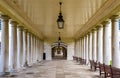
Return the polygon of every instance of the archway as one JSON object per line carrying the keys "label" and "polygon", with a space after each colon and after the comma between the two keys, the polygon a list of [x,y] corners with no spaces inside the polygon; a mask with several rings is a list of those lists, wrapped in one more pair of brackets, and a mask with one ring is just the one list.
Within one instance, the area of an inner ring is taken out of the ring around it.
{"label": "archway", "polygon": [[52,59],[58,59],[56,60],[60,59],[59,60],[63,59],[67,59],[67,45],[66,44],[62,42],[58,48],[58,43],[53,43],[52,46],[51,50],[52,52],[51,51],[52,57]]}

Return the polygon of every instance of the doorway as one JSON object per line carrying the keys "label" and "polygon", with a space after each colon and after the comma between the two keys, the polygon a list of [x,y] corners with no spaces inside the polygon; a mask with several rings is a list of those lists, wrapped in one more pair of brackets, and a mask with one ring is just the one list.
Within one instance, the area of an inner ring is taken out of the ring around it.
{"label": "doorway", "polygon": [[64,43],[64,45],[60,45],[59,47],[56,45],[52,46],[51,52],[52,50],[51,55],[52,53],[52,59],[55,60],[66,60],[67,58],[67,47],[65,45]]}
{"label": "doorway", "polygon": [[52,59],[67,59],[67,49],[63,47],[60,47],[59,51],[57,47],[53,47],[52,50]]}

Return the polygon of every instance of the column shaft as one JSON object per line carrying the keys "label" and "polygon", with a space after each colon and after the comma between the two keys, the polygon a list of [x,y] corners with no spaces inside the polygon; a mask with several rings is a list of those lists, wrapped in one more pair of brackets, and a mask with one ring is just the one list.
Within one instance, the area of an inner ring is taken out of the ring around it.
{"label": "column shaft", "polygon": [[21,58],[23,58],[23,27],[21,26],[20,25],[17,29],[17,68],[20,69],[21,67]]}
{"label": "column shaft", "polygon": [[85,38],[86,39],[84,35],[84,40],[83,41],[84,47],[83,45],[84,49],[83,47],[84,51],[83,50],[84,53],[84,58],[82,59],[86,59],[86,44],[85,40],[86,42]]}
{"label": "column shaft", "polygon": [[119,54],[120,56],[119,45],[119,21],[118,16],[113,16],[112,21],[112,66],[120,68],[120,57]]}
{"label": "column shaft", "polygon": [[102,26],[99,26],[97,29],[97,60],[98,62],[103,63],[103,30]]}
{"label": "column shaft", "polygon": [[111,49],[110,51],[111,45],[111,39],[110,34],[111,36],[110,27],[110,22],[106,21],[103,23],[103,63],[106,63],[104,64],[109,65],[110,64],[111,56]]}
{"label": "column shaft", "polygon": [[26,67],[27,65],[27,29],[24,29],[23,32],[23,59],[22,66]]}
{"label": "column shaft", "polygon": [[10,22],[11,25],[10,30],[10,47],[9,48],[10,54],[9,58],[10,56],[10,62],[9,60],[10,67],[10,71],[18,70],[17,69],[17,22],[12,20]]}
{"label": "column shaft", "polygon": [[80,39],[79,42],[80,40],[79,46],[80,44],[80,58],[82,58],[82,56],[81,51],[82,53],[81,49],[82,45],[81,47],[81,37]]}
{"label": "column shaft", "polygon": [[92,53],[93,59],[95,62],[97,57],[95,56],[97,56],[96,51],[96,30],[93,30],[92,35]]}
{"label": "column shaft", "polygon": [[85,55],[86,53],[86,63],[87,65],[89,61],[88,58],[88,35],[85,36],[85,40],[86,44],[85,42],[86,47],[85,45],[86,50],[84,51],[86,51]]}
{"label": "column shaft", "polygon": [[31,34],[31,64],[33,64],[33,34]]}
{"label": "column shaft", "polygon": [[9,47],[9,34],[8,29],[9,31],[8,26],[9,26],[8,23],[9,17],[6,15],[2,15],[1,18],[1,30],[2,28],[1,33],[1,46],[0,59],[0,75],[4,75],[6,71],[7,73],[9,70],[8,71],[9,67],[8,69],[9,65],[8,67],[9,59],[9,49],[8,51]]}
{"label": "column shaft", "polygon": [[27,32],[27,57],[28,65],[31,65],[31,36],[30,32]]}

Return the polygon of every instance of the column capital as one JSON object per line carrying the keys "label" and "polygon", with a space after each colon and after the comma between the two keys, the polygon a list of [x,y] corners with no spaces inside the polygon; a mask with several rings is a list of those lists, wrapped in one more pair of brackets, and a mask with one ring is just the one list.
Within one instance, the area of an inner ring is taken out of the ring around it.
{"label": "column capital", "polygon": [[88,33],[87,34],[86,32],[85,37],[87,37]]}
{"label": "column capital", "polygon": [[90,33],[90,32],[87,33],[89,37]]}
{"label": "column capital", "polygon": [[31,33],[28,29],[27,32],[28,34],[32,34]]}
{"label": "column capital", "polygon": [[119,20],[120,16],[118,15],[114,15],[111,17],[109,18],[113,21],[117,21],[116,22]]}
{"label": "column capital", "polygon": [[22,30],[25,32],[27,32],[29,30],[25,28],[25,29]]}
{"label": "column capital", "polygon": [[21,26],[16,27],[19,29],[17,30],[23,31],[23,28],[25,27]]}
{"label": "column capital", "polygon": [[9,16],[5,15],[0,15],[0,17],[2,20],[3,21],[7,21],[11,18]]}
{"label": "column capital", "polygon": [[104,25],[100,24],[96,26],[97,31],[98,29],[104,27],[102,26]]}
{"label": "column capital", "polygon": [[92,31],[93,34],[96,30],[96,28],[94,28],[90,31]]}
{"label": "column capital", "polygon": [[109,23],[110,25],[110,21],[108,20],[102,22],[103,27],[108,25]]}
{"label": "column capital", "polygon": [[82,39],[82,37],[78,38],[81,39]]}
{"label": "column capital", "polygon": [[18,23],[14,20],[12,19],[10,19],[10,24],[12,24],[12,26],[17,26]]}

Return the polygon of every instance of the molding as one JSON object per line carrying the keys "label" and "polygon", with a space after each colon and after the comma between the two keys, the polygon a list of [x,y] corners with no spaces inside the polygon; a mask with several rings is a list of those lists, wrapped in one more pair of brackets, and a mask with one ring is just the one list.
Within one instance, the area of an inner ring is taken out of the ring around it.
{"label": "molding", "polygon": [[84,33],[90,30],[98,24],[99,24],[105,20],[116,14],[120,11],[120,0],[107,0],[105,4],[90,18],[85,24],[85,25],[81,27],[77,33],[75,35],[76,40],[78,37],[79,37],[83,35],[83,33]]}
{"label": "molding", "polygon": [[23,24],[24,27],[28,29],[30,30],[28,31],[30,31],[36,35],[40,38],[43,39],[44,38],[42,34],[39,34],[42,32],[36,32],[37,29],[36,29],[32,27],[36,25],[32,24],[32,22],[28,16],[27,18],[27,15],[19,8],[17,4],[16,4],[10,0],[0,0],[0,11],[1,11],[5,14],[9,16],[14,20],[15,20],[21,24]]}

